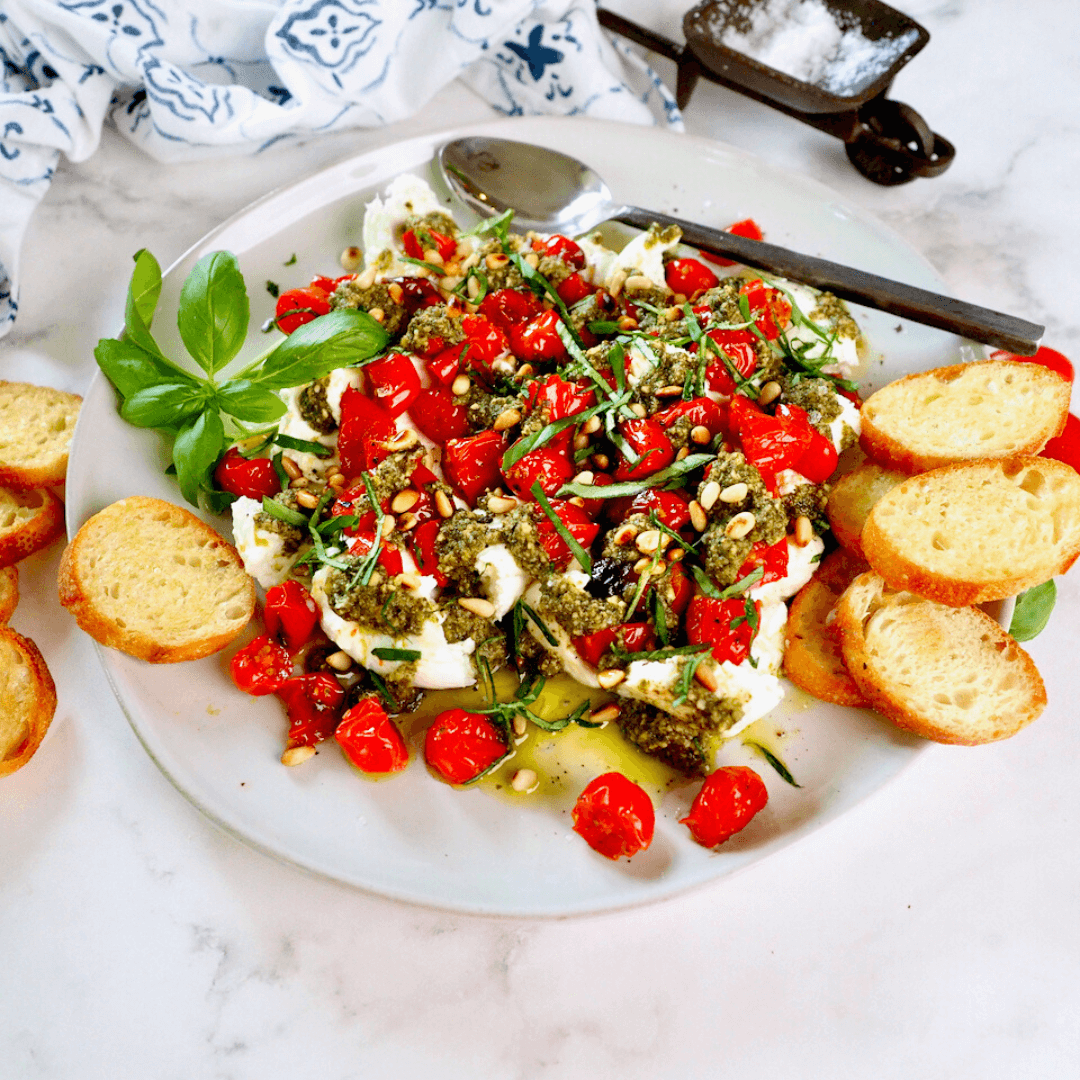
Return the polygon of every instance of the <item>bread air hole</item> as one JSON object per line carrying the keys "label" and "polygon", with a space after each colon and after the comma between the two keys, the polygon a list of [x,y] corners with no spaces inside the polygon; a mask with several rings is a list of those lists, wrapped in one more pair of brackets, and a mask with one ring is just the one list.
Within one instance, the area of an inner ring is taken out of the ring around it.
{"label": "bread air hole", "polygon": [[246,614],[246,610],[245,608],[233,606],[228,608],[225,613],[227,619],[234,621],[244,618]]}
{"label": "bread air hole", "polygon": [[1037,497],[1040,497],[1040,493],[1045,489],[1046,485],[1045,477],[1038,469],[1030,469],[1020,482],[1021,489]]}
{"label": "bread air hole", "polygon": [[939,531],[934,531],[932,538],[932,546],[937,550],[942,551],[947,550],[950,546],[947,538]]}
{"label": "bread air hole", "polygon": [[971,688],[960,688],[953,692],[953,701],[957,707],[965,710],[971,708],[975,703],[977,695]]}

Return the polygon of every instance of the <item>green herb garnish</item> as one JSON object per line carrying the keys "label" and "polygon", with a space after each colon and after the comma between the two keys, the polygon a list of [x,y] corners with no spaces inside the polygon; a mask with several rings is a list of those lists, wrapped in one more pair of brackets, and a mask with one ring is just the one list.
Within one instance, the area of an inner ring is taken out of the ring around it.
{"label": "green herb garnish", "polygon": [[762,755],[765,759],[781,777],[784,781],[794,787],[801,789],[801,785],[797,783],[789,770],[778,757],[761,744],[751,740],[744,740],[744,745],[749,746]]}
{"label": "green herb garnish", "polygon": [[394,661],[409,662],[421,660],[422,652],[418,650],[387,647],[376,647],[371,650],[373,655],[379,659],[385,661]]}
{"label": "green herb garnish", "polygon": [[698,468],[702,467],[716,458],[714,454],[693,454],[646,478],[603,486],[595,486],[571,482],[562,486],[558,493],[559,497],[579,496],[590,499],[597,498],[604,499],[631,496],[648,489],[661,486]]}
{"label": "green herb garnish", "polygon": [[1016,641],[1021,642],[1032,640],[1045,629],[1056,602],[1056,586],[1052,579],[1020,594],[1016,599],[1015,607],[1008,632]]}
{"label": "green herb garnish", "polygon": [[572,534],[551,505],[538,480],[533,483],[530,490],[532,495],[551,522],[556,531],[568,546],[586,573],[592,575],[592,559],[588,552]]}

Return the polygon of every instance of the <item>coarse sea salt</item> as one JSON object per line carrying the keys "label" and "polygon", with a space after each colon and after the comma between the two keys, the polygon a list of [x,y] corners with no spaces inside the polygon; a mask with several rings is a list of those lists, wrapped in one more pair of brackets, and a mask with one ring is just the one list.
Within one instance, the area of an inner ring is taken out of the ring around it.
{"label": "coarse sea salt", "polygon": [[726,24],[726,12],[713,8],[711,21],[723,45],[775,70],[840,96],[853,95],[876,79],[918,38],[914,29],[900,35],[873,40],[867,37],[859,26],[841,26],[833,12],[820,0],[765,0],[749,12],[749,24],[742,29]]}

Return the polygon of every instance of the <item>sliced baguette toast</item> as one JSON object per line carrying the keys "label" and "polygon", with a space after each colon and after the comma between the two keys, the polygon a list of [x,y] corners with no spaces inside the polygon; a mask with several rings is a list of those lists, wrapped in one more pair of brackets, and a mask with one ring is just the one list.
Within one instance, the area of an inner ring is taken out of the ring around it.
{"label": "sliced baguette toast", "polygon": [[1060,461],[1038,457],[1021,458],[952,465],[910,478],[880,499],[872,509],[860,538],[867,562],[892,587],[957,607],[1010,597],[1067,571],[1080,553],[1080,474]]}
{"label": "sliced baguette toast", "polygon": [[242,631],[254,612],[255,592],[253,581],[245,572],[235,548],[189,511],[157,499],[136,496],[115,503],[88,519],[65,550],[59,572],[60,600],[72,613],[81,628],[101,643],[154,663],[171,663],[201,658],[222,649]]}
{"label": "sliced baguette toast", "polygon": [[0,485],[23,491],[62,484],[66,474],[69,447],[81,403],[80,396],[49,388],[34,386],[26,383],[0,382]]}
{"label": "sliced baguette toast", "polygon": [[57,702],[54,683],[45,662],[35,644],[6,626],[0,626],[0,777],[7,776],[25,765],[37,750],[53,718]]}
{"label": "sliced baguette toast", "polygon": [[862,529],[871,510],[878,500],[906,479],[906,474],[885,468],[872,462],[865,462],[833,484],[825,510],[830,525],[839,543],[860,558],[864,558],[861,540]]}
{"label": "sliced baguette toast", "polygon": [[0,487],[0,567],[10,566],[36,551],[49,545],[64,532],[64,509],[62,501],[48,490],[18,491]]}
{"label": "sliced baguette toast", "polygon": [[1040,365],[1002,360],[986,360],[949,366],[901,378],[872,394],[862,405],[860,443],[866,455],[884,467],[912,474],[963,461],[1038,454],[1050,438],[1060,434],[1066,421],[1071,387],[1063,377]]}
{"label": "sliced baguette toast", "polygon": [[939,742],[974,746],[1010,737],[1039,716],[1046,704],[1045,687],[1031,658],[994,620],[977,608],[948,606],[889,588],[877,574],[870,572],[857,578],[836,604],[836,626],[846,667],[871,707],[905,730]]}
{"label": "sliced baguette toast", "polygon": [[7,623],[17,606],[19,600],[18,579],[18,570],[16,566],[0,567],[0,624]]}

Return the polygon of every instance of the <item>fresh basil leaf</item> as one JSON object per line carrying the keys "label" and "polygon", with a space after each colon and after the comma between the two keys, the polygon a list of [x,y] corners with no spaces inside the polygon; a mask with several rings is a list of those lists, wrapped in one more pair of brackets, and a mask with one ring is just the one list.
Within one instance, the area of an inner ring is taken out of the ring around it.
{"label": "fresh basil leaf", "polygon": [[305,515],[271,498],[264,496],[262,500],[262,510],[271,517],[298,528],[307,528],[309,520]]}
{"label": "fresh basil leaf", "polygon": [[198,506],[200,489],[210,486],[210,471],[218,460],[224,448],[225,440],[223,424],[217,412],[212,410],[202,413],[176,436],[173,448],[173,459],[176,466],[178,483],[186,500],[193,505]]}
{"label": "fresh basil leaf", "polygon": [[522,459],[528,453],[547,442],[556,435],[569,428],[582,424],[605,408],[605,403],[550,423],[541,429],[519,439],[505,452],[501,464],[501,468],[504,472]]}
{"label": "fresh basil leaf", "polygon": [[705,465],[716,457],[712,454],[692,454],[668,467],[640,480],[620,482],[605,486],[595,486],[573,482],[563,485],[557,494],[560,499],[575,496],[604,499],[631,496],[647,489],[660,486],[672,479],[683,475]]}
{"label": "fresh basil leaf", "polygon": [[220,409],[244,422],[253,423],[266,423],[279,419],[287,410],[286,405],[277,394],[263,387],[253,385],[247,378],[228,382],[217,389],[216,396]]}
{"label": "fresh basil leaf", "polygon": [[533,483],[530,490],[534,498],[550,521],[558,534],[565,542],[584,570],[586,574],[591,575],[592,571],[592,562],[590,554],[572,534],[551,505],[543,491],[539,479]]}
{"label": "fresh basil leaf", "polygon": [[109,338],[99,340],[94,352],[98,365],[123,398],[129,397],[138,391],[164,382],[181,383],[189,380],[193,386],[197,381],[170,363],[155,355],[147,352],[132,341]]}
{"label": "fresh basil leaf", "polygon": [[1015,607],[1008,632],[1018,642],[1030,641],[1037,636],[1045,629],[1056,602],[1056,585],[1053,578],[1019,595],[1016,599]]}
{"label": "fresh basil leaf", "polygon": [[178,325],[181,337],[190,354],[204,371],[212,375],[236,356],[245,341],[249,319],[249,300],[235,254],[218,250],[199,259],[185,280],[181,290],[178,314]]}
{"label": "fresh basil leaf", "polygon": [[143,248],[134,256],[135,266],[129,285],[125,309],[125,333],[128,339],[155,356],[163,356],[149,329],[160,294],[161,284],[160,267],[153,255]]}
{"label": "fresh basil leaf", "polygon": [[423,656],[420,650],[403,649],[387,647],[378,647],[371,650],[374,656],[384,661],[396,661],[407,662],[418,661]]}
{"label": "fresh basil leaf", "polygon": [[275,433],[272,437],[272,441],[277,445],[284,448],[311,454],[320,457],[333,457],[336,450],[321,443],[298,438],[279,433]]}
{"label": "fresh basil leaf", "polygon": [[380,324],[365,312],[351,309],[333,311],[299,327],[266,358],[258,369],[247,374],[250,381],[268,389],[282,389],[311,382],[340,367],[352,365],[376,355],[386,349],[390,337]]}
{"label": "fresh basil leaf", "polygon": [[162,382],[135,392],[124,400],[120,410],[121,416],[128,422],[139,427],[162,427],[183,421],[202,408],[204,400],[202,389],[195,383]]}

